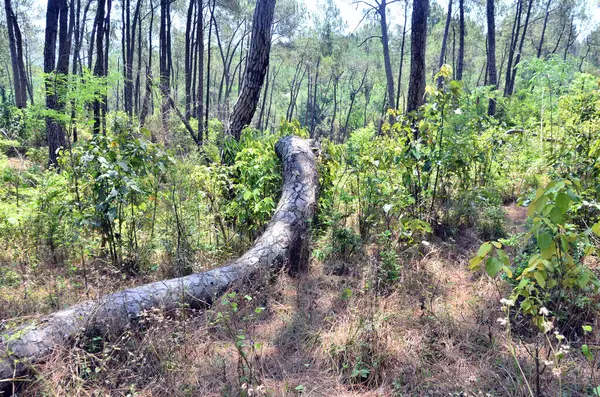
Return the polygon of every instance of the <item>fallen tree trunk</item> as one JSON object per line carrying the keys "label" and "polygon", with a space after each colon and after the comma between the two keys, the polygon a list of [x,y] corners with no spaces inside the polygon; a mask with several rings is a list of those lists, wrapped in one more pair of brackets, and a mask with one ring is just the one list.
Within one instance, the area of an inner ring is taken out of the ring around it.
{"label": "fallen tree trunk", "polygon": [[283,164],[283,184],[281,197],[275,212],[262,235],[243,256],[227,265],[208,271],[180,278],[157,282],[107,295],[96,300],[83,302],[65,310],[54,313],[1,336],[0,349],[0,395],[9,395],[13,389],[13,382],[25,380],[28,367],[48,355],[57,346],[66,345],[77,335],[83,332],[119,332],[138,317],[145,310],[156,307],[171,311],[186,304],[194,308],[205,308],[236,282],[260,282],[262,278],[287,265],[292,273],[305,270],[308,259],[307,241],[309,221],[314,214],[316,203],[317,177],[313,153],[307,141],[294,137],[284,137],[277,142],[275,149]]}

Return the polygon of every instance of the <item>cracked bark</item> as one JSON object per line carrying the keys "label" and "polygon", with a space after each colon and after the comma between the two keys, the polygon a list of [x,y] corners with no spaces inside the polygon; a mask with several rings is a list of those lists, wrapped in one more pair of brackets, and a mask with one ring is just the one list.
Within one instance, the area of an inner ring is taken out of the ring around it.
{"label": "cracked bark", "polygon": [[313,153],[307,141],[296,137],[286,137],[279,140],[274,149],[283,163],[283,179],[282,194],[275,212],[262,236],[255,241],[251,248],[237,260],[218,268],[184,277],[161,281],[103,296],[97,300],[87,301],[44,317],[27,325],[0,335],[0,396],[12,392],[12,381],[27,379],[28,368],[52,352],[55,347],[69,344],[80,332],[119,332],[138,318],[142,311],[157,307],[169,311],[185,305],[199,309],[205,308],[235,283],[243,282],[256,284],[283,267],[289,267],[290,272],[295,273],[306,270],[308,259],[307,241],[310,221],[315,212],[317,187],[317,176]]}

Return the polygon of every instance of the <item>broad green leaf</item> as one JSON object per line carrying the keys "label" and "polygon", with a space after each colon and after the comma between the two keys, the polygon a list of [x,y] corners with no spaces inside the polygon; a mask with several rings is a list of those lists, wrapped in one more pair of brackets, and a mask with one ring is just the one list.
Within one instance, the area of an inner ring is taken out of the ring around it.
{"label": "broad green leaf", "polygon": [[556,246],[553,240],[550,244],[551,245],[541,252],[541,257],[544,259],[548,260],[552,258],[555,255],[556,251]]}
{"label": "broad green leaf", "polygon": [[581,272],[577,280],[577,282],[580,288],[585,288],[587,285],[590,279],[590,275],[589,271],[585,270]]}
{"label": "broad green leaf", "polygon": [[597,235],[598,236],[600,236],[600,222],[595,224],[594,224],[591,229],[593,233]]}
{"label": "broad green leaf", "polygon": [[560,193],[557,195],[556,202],[556,208],[559,208],[564,214],[569,208],[570,202],[571,200],[569,196],[565,193]]}
{"label": "broad green leaf", "polygon": [[486,262],[485,269],[489,276],[492,277],[496,276],[501,269],[503,268],[503,264],[502,263],[499,259],[495,257],[490,257]]}
{"label": "broad green leaf", "polygon": [[469,268],[472,270],[473,270],[479,267],[480,263],[483,261],[483,257],[479,256],[475,256],[470,260],[470,264]]}
{"label": "broad green leaf", "polygon": [[542,273],[540,272],[534,272],[533,276],[541,287],[544,288],[545,288],[546,284],[546,281]]}
{"label": "broad green leaf", "polygon": [[492,246],[490,242],[485,242],[487,243],[482,244],[479,249],[477,253],[478,256],[483,258],[484,257],[489,253],[492,248]]}
{"label": "broad green leaf", "polygon": [[499,259],[507,266],[510,266],[510,260],[507,254],[502,250],[497,250],[496,253],[497,254]]}
{"label": "broad green leaf", "polygon": [[582,328],[585,332],[592,332],[593,329],[592,326],[588,325],[583,325]]}
{"label": "broad green leaf", "polygon": [[551,244],[553,240],[551,235],[547,233],[542,233],[537,236],[538,246],[539,244],[540,251],[543,251],[550,247]]}

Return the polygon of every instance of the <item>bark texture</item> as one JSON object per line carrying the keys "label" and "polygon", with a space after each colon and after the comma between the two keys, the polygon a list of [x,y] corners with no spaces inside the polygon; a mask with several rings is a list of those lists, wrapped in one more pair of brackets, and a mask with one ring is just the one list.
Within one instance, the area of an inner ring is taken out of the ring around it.
{"label": "bark texture", "polygon": [[157,282],[107,295],[97,300],[87,301],[42,318],[7,334],[0,335],[0,394],[11,391],[11,380],[26,375],[28,367],[51,353],[55,347],[66,344],[83,331],[107,332],[116,333],[135,321],[144,310],[157,307],[167,310],[172,310],[187,304],[194,308],[205,308],[235,283],[252,281],[254,285],[284,266],[288,266],[291,272],[305,271],[308,261],[307,239],[310,221],[316,211],[317,177],[313,153],[307,141],[296,137],[284,137],[276,144],[275,149],[283,164],[283,181],[282,194],[275,212],[264,233],[243,256],[227,265],[208,271],[180,278]]}
{"label": "bark texture", "polygon": [[235,105],[230,118],[229,129],[230,134],[239,140],[243,128],[251,123],[259,100],[261,90],[269,64],[269,57],[271,45],[271,32],[276,0],[258,0],[255,7],[249,53],[241,92]]}
{"label": "bark texture", "polygon": [[413,0],[412,26],[411,37],[411,55],[410,80],[407,98],[407,112],[416,111],[424,102],[424,96],[426,84],[425,67],[427,22],[427,18],[429,10],[429,0]]}

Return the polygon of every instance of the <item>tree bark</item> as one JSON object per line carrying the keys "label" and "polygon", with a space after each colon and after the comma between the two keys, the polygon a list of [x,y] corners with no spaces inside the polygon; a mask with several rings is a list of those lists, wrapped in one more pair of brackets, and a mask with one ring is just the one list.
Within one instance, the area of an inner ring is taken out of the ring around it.
{"label": "tree bark", "polygon": [[17,108],[26,108],[27,92],[27,86],[28,88],[27,77],[23,57],[23,53],[22,38],[17,18],[13,10],[11,0],[5,0],[5,11],[7,22],[8,39],[13,75],[13,85],[15,96],[15,104]]}
{"label": "tree bark", "polygon": [[[198,80],[197,93],[197,105],[196,112],[198,120],[198,140],[201,145],[203,141],[204,125],[204,102],[203,98],[204,92],[204,35],[203,12],[203,0],[197,0],[197,12],[198,12],[196,33],[198,38],[196,39],[198,48],[197,56],[198,60],[198,69],[197,76]],[[207,136],[208,138],[208,131]]]}
{"label": "tree bark", "polygon": [[[487,30],[487,72],[489,84],[497,88],[496,54],[495,53],[496,49],[495,30],[495,19],[494,0],[487,0],[486,8]],[[488,107],[488,115],[493,116],[496,110],[496,104],[494,99],[490,99]]]}
{"label": "tree bark", "polygon": [[264,233],[243,256],[229,264],[212,270],[183,277],[149,284],[104,296],[97,300],[83,302],[70,308],[44,317],[28,325],[1,335],[0,350],[0,395],[3,390],[9,391],[12,385],[11,380],[26,379],[28,367],[42,360],[56,347],[67,345],[83,331],[119,333],[127,326],[133,324],[146,309],[160,308],[166,311],[174,310],[186,304],[193,308],[200,309],[206,308],[235,283],[250,283],[254,285],[264,283],[270,275],[283,267],[288,267],[291,273],[304,272],[308,265],[308,243],[309,225],[316,207],[317,173],[313,154],[308,142],[299,138],[289,136],[279,140],[274,147],[283,164],[283,179],[282,194],[275,212]]}
{"label": "tree bark", "polygon": [[512,79],[513,61],[516,50],[516,46],[519,39],[521,26],[521,20],[523,4],[524,0],[517,0],[516,8],[515,13],[515,17],[513,23],[511,38],[507,63],[505,83],[504,92],[504,96],[510,96],[512,93]]}
{"label": "tree bark", "polygon": [[[453,1],[449,0],[448,4],[448,8],[446,21],[444,31],[441,48],[440,55],[438,63],[438,72],[444,64],[446,56],[447,41],[452,14],[452,5]],[[442,86],[443,79],[440,77],[437,81],[438,87]]]}
{"label": "tree bark", "polygon": [[258,0],[255,9],[253,19],[252,34],[246,69],[244,75],[242,89],[239,95],[230,118],[229,127],[229,132],[235,139],[239,139],[243,128],[251,123],[254,113],[255,113],[264,79],[269,63],[269,59],[271,44],[271,30],[273,19],[276,0]]}
{"label": "tree bark", "polygon": [[426,47],[427,19],[429,8],[429,0],[413,0],[412,26],[411,35],[411,56],[410,79],[409,88],[407,98],[407,112],[416,111],[424,102],[424,97],[426,82],[426,67],[425,63]]}
{"label": "tree bark", "polygon": [[465,49],[465,29],[464,6],[464,0],[459,0],[459,45],[457,65],[456,76],[456,80],[462,80],[463,77]]}
{"label": "tree bark", "polygon": [[542,30],[540,40],[537,51],[537,58],[540,58],[541,56],[546,30],[550,12],[549,10],[552,0],[548,0],[546,4],[544,21]]}
{"label": "tree bark", "polygon": [[388,31],[386,13],[386,0],[382,0],[377,10],[380,16],[381,34],[381,40],[383,48],[384,64],[386,74],[387,88],[388,108],[395,109],[396,107],[395,99],[394,80],[390,57]]}
{"label": "tree bark", "polygon": [[[68,73],[68,65],[70,49],[70,45],[68,35],[67,9],[66,0],[48,0],[48,4],[46,16],[46,27],[44,49],[44,72],[47,74],[55,73],[55,75],[46,77],[46,105],[48,109],[60,111],[62,107],[59,101],[59,93],[61,84],[61,80],[58,75]],[[62,148],[66,147],[66,136],[62,125],[56,120],[51,117],[46,117],[46,131],[49,150],[49,166],[58,166],[58,151]],[[59,40],[59,47],[58,51],[59,55],[58,64],[56,61],[56,48],[57,36]]]}
{"label": "tree bark", "polygon": [[161,113],[162,126],[165,140],[168,141],[169,129],[169,114],[170,104],[168,98],[170,97],[171,79],[170,46],[169,24],[170,16],[170,0],[160,0],[160,16],[159,47],[160,51],[159,58],[159,68],[160,72],[159,76],[160,82],[160,89],[162,98]]}
{"label": "tree bark", "polygon": [[406,30],[408,11],[408,0],[406,0],[404,4],[404,19],[402,33],[402,37],[400,55],[400,61],[398,79],[398,84],[396,98],[396,106],[400,109],[400,103],[401,87],[404,59],[405,46]]}
{"label": "tree bark", "polygon": [[[105,12],[106,0],[99,0],[94,24],[96,45],[96,60],[94,68],[94,75],[98,77],[103,77],[107,74],[104,68],[105,64],[104,57],[105,54],[104,49],[104,41],[105,33],[104,35],[105,23]],[[94,120],[94,126],[93,128],[94,134],[98,134],[103,131],[104,119],[105,115],[103,111],[104,107],[100,101],[101,100],[95,100],[93,104]]]}
{"label": "tree bark", "polygon": [[520,62],[527,30],[529,23],[533,1],[534,0],[530,0],[528,7],[525,21],[522,34],[521,35],[519,47],[517,52],[512,70],[512,75],[510,81],[509,96],[514,92],[515,80],[516,82],[517,67]]}

